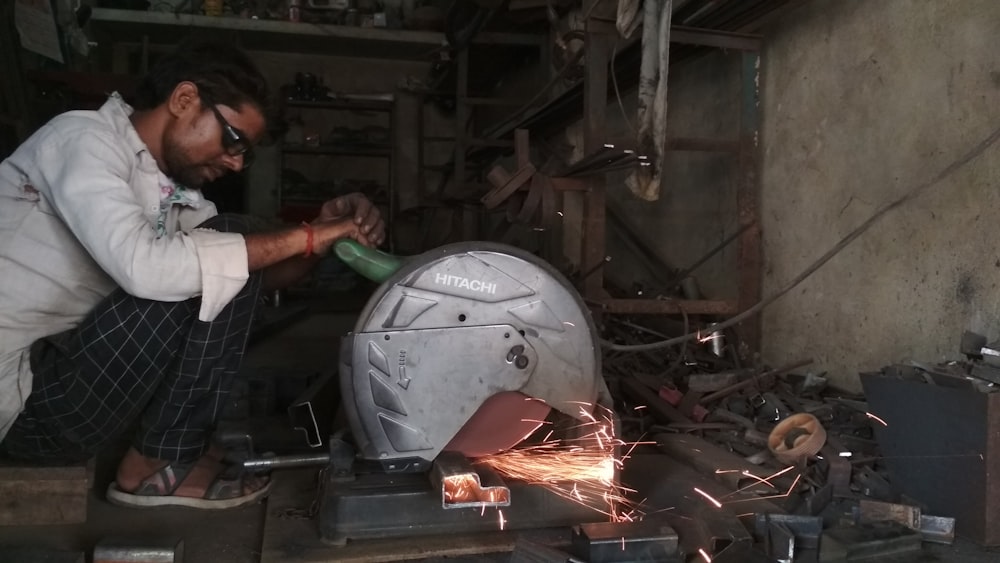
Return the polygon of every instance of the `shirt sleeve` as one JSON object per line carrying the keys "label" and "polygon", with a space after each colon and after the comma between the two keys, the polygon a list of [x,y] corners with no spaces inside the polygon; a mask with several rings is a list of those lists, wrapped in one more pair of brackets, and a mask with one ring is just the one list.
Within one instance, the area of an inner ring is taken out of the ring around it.
{"label": "shirt sleeve", "polygon": [[198,319],[209,322],[241,290],[248,277],[245,240],[241,235],[202,230],[157,238],[129,182],[132,175],[131,154],[108,134],[97,131],[89,131],[40,147],[39,162],[47,163],[40,168],[44,184],[50,188],[50,203],[89,254],[113,280],[129,294],[142,298],[161,301],[180,301],[202,295],[202,304]]}

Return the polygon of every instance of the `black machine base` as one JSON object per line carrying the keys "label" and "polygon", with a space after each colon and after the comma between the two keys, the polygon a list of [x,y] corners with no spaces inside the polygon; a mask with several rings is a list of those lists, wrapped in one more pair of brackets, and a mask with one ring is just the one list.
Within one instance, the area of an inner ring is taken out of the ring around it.
{"label": "black machine base", "polygon": [[327,478],[322,491],[317,519],[321,540],[332,545],[344,545],[349,540],[496,531],[501,529],[500,510],[503,518],[503,530],[517,530],[569,526],[585,523],[607,521],[608,516],[599,511],[561,497],[542,486],[515,482],[507,483],[511,493],[511,506],[497,508],[443,508],[440,490],[434,490],[426,474],[366,474],[349,481],[338,480],[332,475]]}

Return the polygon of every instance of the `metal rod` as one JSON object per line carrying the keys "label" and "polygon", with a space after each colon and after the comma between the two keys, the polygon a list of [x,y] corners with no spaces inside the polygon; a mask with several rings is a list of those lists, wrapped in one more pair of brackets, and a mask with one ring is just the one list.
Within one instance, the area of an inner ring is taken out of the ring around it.
{"label": "metal rod", "polygon": [[330,463],[330,456],[328,452],[321,454],[307,454],[280,456],[270,458],[244,459],[243,468],[252,471],[267,470],[283,468],[322,466]]}
{"label": "metal rod", "polygon": [[813,363],[813,359],[807,359],[794,362],[778,368],[760,374],[705,396],[698,403],[705,405],[717,399],[725,397],[735,392],[751,386],[755,384],[761,379],[778,375]]}
{"label": "metal rod", "polygon": [[675,276],[667,286],[672,287],[677,284],[718,253],[744,233],[751,226],[747,223],[734,233],[729,236],[690,266],[677,274]]}

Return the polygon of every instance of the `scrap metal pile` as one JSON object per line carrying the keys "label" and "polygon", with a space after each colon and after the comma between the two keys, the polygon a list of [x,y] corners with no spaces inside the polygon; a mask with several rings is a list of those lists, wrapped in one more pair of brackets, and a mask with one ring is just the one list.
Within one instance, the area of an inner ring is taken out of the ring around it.
{"label": "scrap metal pile", "polygon": [[[890,467],[877,442],[887,423],[863,396],[832,388],[824,376],[807,370],[813,362],[807,358],[774,368],[744,359],[736,332],[712,332],[709,324],[700,338],[686,346],[648,352],[604,352],[603,370],[621,416],[623,442],[640,444],[624,463],[624,483],[647,495],[641,504],[648,519],[665,519],[677,532],[678,552],[701,555],[706,561],[808,561],[839,561],[922,550],[922,542],[952,543],[956,519],[930,515],[917,499],[906,497],[890,478]],[[618,344],[638,344],[671,335],[618,318],[606,318],[604,337]]]}

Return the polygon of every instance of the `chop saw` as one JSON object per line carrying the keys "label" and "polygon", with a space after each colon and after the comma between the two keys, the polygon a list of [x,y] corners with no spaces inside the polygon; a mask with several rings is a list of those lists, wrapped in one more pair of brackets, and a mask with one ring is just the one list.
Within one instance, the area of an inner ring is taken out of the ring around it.
{"label": "chop saw", "polygon": [[[581,420],[590,417],[596,405],[604,405],[610,414],[611,400],[600,371],[600,357],[593,322],[579,295],[559,272],[538,257],[511,246],[482,242],[451,244],[405,260],[341,240],[334,248],[339,257],[364,275],[381,283],[361,313],[354,330],[341,340],[338,384],[349,428],[335,432],[326,452],[314,458],[328,464],[322,473],[317,516],[322,539],[334,544],[350,539],[498,529],[496,520],[481,517],[484,507],[502,507],[512,528],[527,528],[570,525],[606,519],[605,515],[556,496],[541,486],[507,481],[468,460],[515,448],[552,419]],[[473,483],[471,494],[449,499],[448,486],[458,478]]]}

